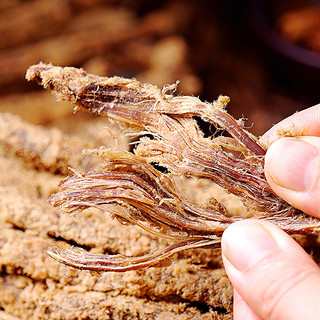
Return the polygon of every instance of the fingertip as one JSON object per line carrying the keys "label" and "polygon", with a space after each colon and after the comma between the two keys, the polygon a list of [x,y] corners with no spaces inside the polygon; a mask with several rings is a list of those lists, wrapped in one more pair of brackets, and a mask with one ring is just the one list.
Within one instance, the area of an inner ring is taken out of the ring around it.
{"label": "fingertip", "polygon": [[[304,308],[310,308],[310,315],[314,312],[319,312],[319,304],[313,305],[316,300],[320,298],[320,294],[318,289],[320,286],[320,273],[318,267],[310,257],[291,237],[274,225],[270,223],[251,220],[236,223],[230,227],[224,235],[222,245],[223,259],[227,273],[235,289],[241,296],[247,305],[258,315],[264,319],[269,319],[270,315],[275,319],[297,319],[305,313]],[[268,239],[274,243],[262,254],[258,253],[258,259],[253,259],[249,257],[253,263],[249,263],[245,268],[239,268],[237,260],[242,259],[241,256],[255,255],[255,251],[259,252],[260,236],[265,237],[263,243]],[[244,313],[246,309],[236,301],[235,311],[239,313],[241,309]],[[296,300],[300,302],[293,305],[289,305]],[[234,246],[234,250],[229,248]]]}
{"label": "fingertip", "polygon": [[256,220],[251,220],[249,219],[232,224],[223,234],[221,244],[223,257],[231,263],[233,267],[242,272],[249,268],[271,252],[277,249],[277,245],[269,231],[266,227],[267,223],[264,224]]}
{"label": "fingertip", "polygon": [[320,171],[320,137],[292,137],[290,138],[284,138],[276,141],[271,145],[266,154],[264,167],[266,179],[276,194],[294,207],[316,217],[319,217],[320,209],[319,185]]}
{"label": "fingertip", "polygon": [[314,186],[315,178],[315,174],[317,173],[320,155],[318,147],[309,142],[305,139],[299,138],[286,138],[277,141],[270,147],[266,155],[265,162],[265,169],[268,175],[275,184],[282,188],[292,191],[306,191]]}

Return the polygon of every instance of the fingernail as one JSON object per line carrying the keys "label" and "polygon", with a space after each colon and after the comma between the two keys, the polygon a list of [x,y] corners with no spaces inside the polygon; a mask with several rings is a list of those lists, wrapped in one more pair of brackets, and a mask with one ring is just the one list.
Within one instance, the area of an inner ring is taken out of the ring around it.
{"label": "fingernail", "polygon": [[304,191],[313,185],[316,174],[315,174],[319,161],[319,152],[317,148],[310,143],[300,140],[297,138],[284,138],[286,139],[281,139],[273,143],[270,147],[266,155],[265,163],[265,169],[268,173],[270,177],[278,186],[294,191]]}
{"label": "fingernail", "polygon": [[223,254],[235,268],[242,272],[248,269],[267,256],[270,252],[275,251],[278,247],[277,243],[269,232],[261,223],[252,221],[246,221],[244,222],[236,223],[230,226],[224,233],[222,243]]}

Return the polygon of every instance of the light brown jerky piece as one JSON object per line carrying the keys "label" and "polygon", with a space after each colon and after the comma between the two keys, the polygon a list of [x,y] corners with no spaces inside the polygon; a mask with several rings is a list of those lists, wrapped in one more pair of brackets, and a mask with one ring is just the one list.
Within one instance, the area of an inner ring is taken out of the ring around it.
{"label": "light brown jerky piece", "polygon": [[[50,255],[61,262],[84,269],[106,271],[127,271],[156,265],[176,252],[186,249],[219,244],[221,233],[234,221],[250,218],[270,220],[289,233],[319,233],[320,221],[296,210],[273,193],[264,176],[263,167],[265,151],[256,138],[244,129],[241,121],[237,121],[228,114],[224,108],[229,101],[228,97],[220,96],[218,100],[212,103],[203,103],[198,98],[186,96],[174,96],[168,92],[176,86],[168,86],[161,91],[157,87],[134,80],[116,77],[108,78],[87,74],[83,69],[56,67],[52,65],[38,64],[29,68],[26,75],[27,80],[35,80],[45,88],[54,92],[59,99],[68,100],[75,104],[77,108],[85,109],[94,114],[108,117],[126,123],[128,130],[140,135],[148,135],[139,139],[133,153],[109,150],[104,147],[91,151],[101,157],[102,162],[100,168],[83,174],[75,171],[73,175],[61,181],[59,192],[51,197],[51,204],[68,213],[78,212],[90,207],[96,207],[109,212],[124,224],[135,224],[152,233],[175,241],[171,246],[140,257],[128,257],[121,255],[99,255],[88,253],[83,250],[63,246],[50,249]],[[242,216],[235,216],[213,197],[204,205],[192,203],[180,193],[172,178],[181,175],[202,179],[209,179],[240,199],[247,210]],[[196,121],[197,117],[214,126],[217,131],[224,130],[233,138],[217,135],[209,138],[204,136]],[[118,204],[119,210],[109,210],[107,204]],[[164,173],[154,167],[154,163],[166,169]]]}

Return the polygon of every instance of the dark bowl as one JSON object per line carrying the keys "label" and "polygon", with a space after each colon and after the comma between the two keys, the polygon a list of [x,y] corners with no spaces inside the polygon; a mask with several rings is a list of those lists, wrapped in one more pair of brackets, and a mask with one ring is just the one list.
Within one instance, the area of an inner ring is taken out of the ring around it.
{"label": "dark bowl", "polygon": [[252,0],[250,4],[250,17],[252,25],[261,42],[272,52],[276,62],[281,69],[290,77],[294,77],[299,84],[311,90],[317,90],[320,94],[320,54],[307,49],[290,42],[276,33],[276,22],[280,16],[282,14],[287,11],[301,7],[305,7],[308,5],[315,5],[315,1],[300,1]]}

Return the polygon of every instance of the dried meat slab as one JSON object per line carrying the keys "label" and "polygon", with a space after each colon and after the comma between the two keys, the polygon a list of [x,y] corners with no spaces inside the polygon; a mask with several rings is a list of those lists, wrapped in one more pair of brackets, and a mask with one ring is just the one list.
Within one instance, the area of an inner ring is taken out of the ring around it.
{"label": "dried meat slab", "polygon": [[[94,255],[79,248],[67,247],[57,247],[50,249],[49,254],[57,260],[72,266],[84,269],[106,271],[124,271],[154,266],[181,250],[211,245],[219,245],[222,233],[231,223],[244,219],[263,219],[273,222],[289,233],[319,233],[320,221],[307,215],[292,207],[273,193],[266,180],[263,170],[265,148],[259,144],[258,139],[243,128],[242,120],[236,120],[226,112],[225,107],[229,101],[229,97],[221,96],[214,103],[205,103],[194,97],[186,96],[174,96],[171,92],[175,90],[175,85],[165,87],[161,90],[151,84],[142,84],[136,80],[117,77],[100,77],[87,73],[82,69],[68,67],[64,68],[41,63],[29,68],[26,75],[27,80],[35,80],[46,89],[53,92],[59,99],[71,101],[78,108],[84,109],[98,116],[105,116],[126,124],[126,130],[140,136],[132,153],[123,151],[116,151],[103,147],[85,152],[98,155],[101,159],[101,165],[95,170],[83,173],[73,170],[73,175],[60,181],[59,192],[51,196],[50,201],[52,205],[67,213],[77,213],[89,207],[95,207],[109,213],[125,224],[135,224],[155,235],[171,239],[174,243],[163,249],[140,257],[128,257],[121,255]],[[185,176],[197,179],[208,179],[215,183],[240,199],[244,206],[243,215],[235,216],[213,197],[205,204],[195,204],[183,196],[174,182],[174,176]],[[198,126],[197,117],[216,128],[217,134],[207,138]],[[118,209],[110,210],[108,204],[118,204]],[[221,135],[221,131],[227,132],[229,136]],[[155,165],[165,168],[159,171]]]}

